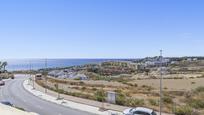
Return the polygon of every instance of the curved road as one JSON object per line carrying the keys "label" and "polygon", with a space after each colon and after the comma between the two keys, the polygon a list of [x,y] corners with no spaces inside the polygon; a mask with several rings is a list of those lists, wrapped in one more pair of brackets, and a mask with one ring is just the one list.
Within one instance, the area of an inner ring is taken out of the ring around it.
{"label": "curved road", "polygon": [[24,76],[19,76],[12,80],[6,80],[6,85],[0,87],[0,100],[3,101],[8,101],[15,105],[15,106],[23,108],[27,111],[31,112],[35,112],[41,115],[92,115],[89,113],[85,112],[77,110],[76,110],[59,105],[49,102],[43,100],[35,96],[34,96],[28,92],[23,88],[23,81],[27,78]]}

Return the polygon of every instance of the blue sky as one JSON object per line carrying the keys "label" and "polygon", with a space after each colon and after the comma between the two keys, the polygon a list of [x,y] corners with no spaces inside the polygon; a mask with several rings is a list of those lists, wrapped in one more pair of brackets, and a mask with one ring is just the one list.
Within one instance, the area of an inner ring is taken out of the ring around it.
{"label": "blue sky", "polygon": [[204,7],[204,0],[0,0],[0,50],[1,48],[0,58],[83,58],[136,58],[159,55],[159,50],[163,48],[165,56],[204,56]]}

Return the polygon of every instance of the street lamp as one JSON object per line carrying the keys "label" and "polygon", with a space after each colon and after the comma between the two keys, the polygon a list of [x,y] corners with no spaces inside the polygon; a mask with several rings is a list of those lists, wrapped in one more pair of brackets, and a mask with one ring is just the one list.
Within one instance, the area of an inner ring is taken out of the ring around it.
{"label": "street lamp", "polygon": [[159,103],[160,109],[160,115],[162,114],[162,96],[163,98],[162,89],[162,82],[163,78],[162,67],[163,59],[162,54],[162,50],[160,50],[160,99]]}
{"label": "street lamp", "polygon": [[[32,78],[32,66],[31,61],[29,61],[30,67],[30,78]],[[35,80],[34,82],[35,78],[35,76],[33,76],[32,85],[33,85],[33,89],[35,89],[34,84]]]}
{"label": "street lamp", "polygon": [[55,88],[57,92],[57,100],[61,99],[60,98],[59,85],[57,82],[55,85],[54,83]]}
{"label": "street lamp", "polygon": [[45,93],[47,93],[47,59],[45,59],[45,64],[44,75],[45,77],[44,76],[45,80]]}

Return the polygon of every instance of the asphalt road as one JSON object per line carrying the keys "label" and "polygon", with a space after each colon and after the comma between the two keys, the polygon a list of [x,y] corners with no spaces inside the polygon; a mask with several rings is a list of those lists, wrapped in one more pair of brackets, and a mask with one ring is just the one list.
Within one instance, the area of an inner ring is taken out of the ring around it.
{"label": "asphalt road", "polygon": [[43,100],[35,96],[34,96],[28,92],[23,88],[23,81],[27,78],[24,76],[21,76],[17,77],[13,80],[6,80],[6,85],[0,87],[0,100],[3,101],[8,101],[15,105],[15,106],[20,107],[30,112],[35,112],[41,115],[92,115],[89,113],[85,112],[77,110],[76,110],[59,105],[49,102]]}

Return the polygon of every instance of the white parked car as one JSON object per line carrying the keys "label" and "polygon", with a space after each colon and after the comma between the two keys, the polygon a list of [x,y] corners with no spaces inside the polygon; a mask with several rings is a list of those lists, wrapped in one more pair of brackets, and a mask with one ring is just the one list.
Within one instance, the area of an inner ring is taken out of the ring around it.
{"label": "white parked car", "polygon": [[157,115],[155,111],[154,110],[142,107],[139,107],[135,108],[130,108],[123,111],[123,115]]}

